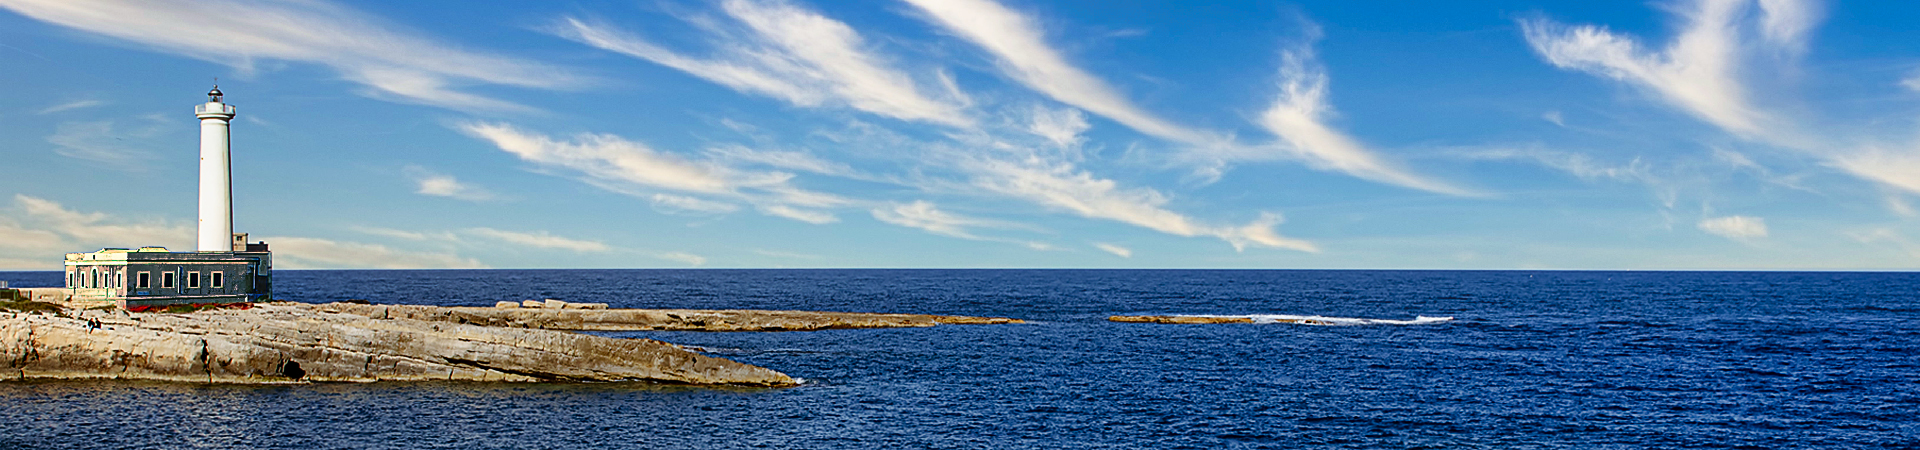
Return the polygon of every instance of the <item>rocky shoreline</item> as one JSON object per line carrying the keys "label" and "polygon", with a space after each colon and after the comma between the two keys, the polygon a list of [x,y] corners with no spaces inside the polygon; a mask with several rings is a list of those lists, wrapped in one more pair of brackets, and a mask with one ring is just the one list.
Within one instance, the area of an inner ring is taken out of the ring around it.
{"label": "rocky shoreline", "polygon": [[282,302],[258,304],[248,309],[224,309],[175,314],[95,310],[67,310],[55,312],[0,312],[0,356],[7,379],[136,379],[220,383],[354,382],[437,380],[529,382],[574,381],[638,381],[692,385],[791,386],[797,381],[777,371],[700,354],[669,343],[646,339],[619,339],[575,333],[566,330],[796,331],[841,328],[923,327],[944,324],[990,324],[1021,323],[1015,319],[933,315],[731,310],[601,310],[441,307],[412,305],[314,304]]}

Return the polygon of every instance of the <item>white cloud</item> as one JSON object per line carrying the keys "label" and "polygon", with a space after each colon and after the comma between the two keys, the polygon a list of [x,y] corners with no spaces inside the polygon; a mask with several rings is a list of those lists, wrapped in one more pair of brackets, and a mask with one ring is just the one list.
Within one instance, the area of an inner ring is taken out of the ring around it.
{"label": "white cloud", "polygon": [[1747,240],[1757,238],[1763,238],[1769,236],[1767,227],[1763,218],[1736,215],[1731,216],[1703,219],[1697,224],[1698,228],[1709,233],[1737,240]]}
{"label": "white cloud", "polygon": [[[1802,121],[1781,119],[1786,116],[1755,105],[1743,78],[1777,72],[1784,69],[1749,66],[1755,52],[1793,57],[1804,51],[1811,30],[1820,18],[1820,7],[1808,0],[1694,0],[1677,9],[1685,23],[1679,35],[1660,52],[1645,50],[1635,40],[1592,25],[1568,26],[1541,19],[1521,20],[1526,38],[1536,51],[1556,66],[1614,79],[1655,92],[1663,101],[1737,136],[1826,158],[1827,164],[1867,180],[1913,192],[1920,192],[1920,145],[1907,145],[1905,150],[1890,150],[1888,145],[1841,148],[1831,143],[1858,139],[1809,137],[1791,124]],[[1768,181],[1803,190],[1792,178],[1773,178]],[[1743,30],[1757,29],[1759,38],[1749,38]]]}
{"label": "white cloud", "polygon": [[1920,212],[1903,196],[1897,193],[1889,193],[1885,198],[1889,210],[1902,217],[1913,217],[1920,216]]}
{"label": "white cloud", "polygon": [[262,241],[269,242],[273,249],[276,263],[286,268],[320,269],[341,268],[410,269],[463,269],[484,268],[488,267],[473,258],[464,258],[454,254],[393,249],[382,245],[299,237],[261,237]]}
{"label": "white cloud", "polygon": [[1008,225],[1000,222],[962,216],[942,211],[932,203],[921,199],[910,203],[897,203],[883,207],[871,209],[871,213],[874,218],[886,223],[923,230],[933,234],[972,240],[989,240],[967,231],[968,228],[979,227],[1003,228]]}
{"label": "white cloud", "polygon": [[733,212],[739,209],[735,204],[713,201],[690,197],[661,193],[663,194],[654,194],[648,198],[656,210],[669,213],[692,213],[713,214]]}
{"label": "white cloud", "polygon": [[191,248],[196,230],[192,224],[175,224],[162,219],[132,220],[116,217],[103,213],[83,213],[69,209],[57,202],[16,193],[15,198],[16,207],[24,213],[20,216],[31,228],[59,234],[63,244],[79,246],[78,250],[102,247],[115,247],[164,246],[176,249]]}
{"label": "white cloud", "polygon": [[759,210],[766,214],[795,220],[818,225],[838,222],[838,218],[829,213],[819,211],[796,208],[789,205],[773,204],[760,206]]}
{"label": "white cloud", "polygon": [[1490,148],[1455,152],[1453,154],[1462,158],[1486,160],[1517,160],[1533,162],[1548,168],[1563,171],[1585,180],[1609,180],[1625,182],[1655,182],[1659,180],[1651,173],[1651,165],[1638,158],[1623,164],[1610,164],[1597,161],[1591,156],[1579,153],[1529,148]]}
{"label": "white cloud", "polygon": [[51,254],[57,252],[79,250],[68,246],[65,239],[58,234],[47,230],[29,228],[11,218],[5,217],[0,217],[0,249],[4,249]]}
{"label": "white cloud", "polygon": [[499,198],[496,194],[484,188],[460,182],[453,176],[440,173],[418,166],[407,166],[404,170],[418,185],[416,193],[424,195],[445,197],[476,202],[489,201]]}
{"label": "white cloud", "polygon": [[1249,245],[1314,252],[1319,249],[1309,241],[1281,237],[1271,229],[1281,221],[1278,215],[1268,213],[1244,227],[1203,225],[1181,214],[1165,209],[1167,198],[1157,191],[1145,188],[1122,188],[1113,180],[1095,177],[1070,165],[1033,158],[1022,162],[993,159],[976,159],[964,161],[964,168],[973,174],[972,184],[976,187],[1091,218],[1116,221],[1179,236],[1212,236],[1227,241],[1240,251]]}
{"label": "white cloud", "polygon": [[[1751,104],[1740,79],[1741,45],[1739,29],[1749,0],[1694,0],[1680,12],[1687,24],[1673,42],[1657,53],[1644,50],[1633,38],[1616,34],[1604,28],[1587,25],[1567,26],[1540,18],[1520,21],[1528,43],[1553,65],[1619,80],[1653,90],[1668,102],[1719,127],[1748,138],[1768,136],[1774,119]],[[1767,1],[1765,9],[1765,41],[1778,48],[1798,45],[1812,19],[1805,15],[1812,8],[1795,6],[1801,2],[1791,0]]]}
{"label": "white cloud", "polygon": [[974,123],[963,111],[962,101],[938,100],[926,95],[911,76],[895,68],[885,58],[875,54],[863,38],[846,24],[780,0],[725,0],[721,8],[747,30],[752,36],[714,36],[729,40],[720,44],[725,50],[713,60],[688,57],[607,26],[571,18],[563,20],[556,28],[557,35],[599,48],[655,62],[740,91],[772,96],[799,106],[815,107],[833,103],[892,118],[964,127]]}
{"label": "white cloud", "polygon": [[585,253],[601,253],[611,251],[610,247],[601,242],[568,238],[552,235],[544,230],[532,233],[505,231],[491,228],[479,227],[461,230],[465,233],[530,247],[566,250]]}
{"label": "white cloud", "polygon": [[466,51],[400,30],[380,19],[319,0],[263,2],[225,0],[0,0],[0,6],[37,20],[135,42],[167,52],[225,65],[251,74],[259,60],[283,60],[322,64],[339,72],[343,78],[369,86],[368,95],[462,110],[525,110],[524,106],[458,91],[455,86],[478,83],[553,89],[580,85],[585,80],[568,72],[521,60]]}
{"label": "white cloud", "polygon": [[47,141],[55,145],[55,152],[63,156],[96,162],[113,169],[134,172],[144,171],[159,158],[151,151],[133,146],[128,142],[140,142],[154,137],[158,131],[150,128],[126,132],[116,132],[114,121],[93,121],[89,122],[67,122],[57,125],[54,134],[47,137]]}
{"label": "white cloud", "polygon": [[1917,93],[1920,93],[1920,73],[1913,76],[1902,81],[1901,84],[1908,89]]}
{"label": "white cloud", "polygon": [[1871,244],[1886,243],[1892,245],[1913,258],[1920,259],[1920,244],[1898,232],[1889,228],[1876,228],[1866,231],[1849,233],[1847,234],[1855,240],[1864,244]]}
{"label": "white cloud", "polygon": [[1033,110],[1033,115],[1028,131],[1047,140],[1060,147],[1067,148],[1079,145],[1084,139],[1080,135],[1089,129],[1090,125],[1086,120],[1083,114],[1077,109],[1068,108],[1056,110],[1036,105]]}
{"label": "white cloud", "polygon": [[471,123],[458,127],[469,134],[489,141],[499,148],[540,166],[580,172],[583,181],[601,188],[649,200],[655,204],[713,213],[723,208],[713,201],[693,202],[683,195],[658,196],[658,190],[676,191],[680,193],[742,200],[754,204],[763,213],[813,223],[828,223],[837,220],[831,214],[796,207],[837,207],[850,201],[834,195],[804,190],[791,185],[793,173],[743,170],[712,160],[692,160],[677,154],[657,151],[643,144],[607,134],[581,134],[568,141],[558,141],[547,136],[523,131],[505,124]]}
{"label": "white cloud", "polygon": [[1069,63],[1060,53],[1045,42],[1043,31],[1035,20],[990,0],[904,0],[921,10],[933,22],[988,51],[997,59],[1000,70],[1015,81],[1056,100],[1113,120],[1145,134],[1182,143],[1205,146],[1220,145],[1223,139],[1170,123],[1139,108],[1101,79]]}
{"label": "white cloud", "polygon": [[366,234],[412,241],[433,242],[461,245],[475,245],[469,238],[477,237],[493,241],[536,248],[566,250],[585,253],[598,253],[612,251],[611,247],[601,242],[556,236],[546,231],[524,232],[507,231],[485,227],[475,227],[452,231],[420,232],[377,227],[355,226],[352,230]]}
{"label": "white cloud", "polygon": [[1818,4],[1808,0],[1757,0],[1761,11],[1761,32],[1765,40],[1785,50],[1796,53],[1804,50],[1807,40],[1806,36],[1821,19],[1821,12]]}
{"label": "white cloud", "polygon": [[736,164],[759,164],[781,169],[793,170],[828,175],[852,177],[858,176],[852,168],[846,164],[822,159],[809,153],[794,151],[758,150],[738,145],[722,145],[706,149],[705,153],[716,159]]}
{"label": "white cloud", "polygon": [[1566,127],[1566,125],[1562,112],[1555,110],[1557,111],[1549,111],[1543,114],[1541,118],[1561,127]]}
{"label": "white cloud", "polygon": [[39,111],[35,114],[44,115],[71,110],[98,106],[106,104],[104,101],[92,99],[84,99],[51,106]]}
{"label": "white cloud", "polygon": [[1058,250],[1054,245],[1042,242],[983,236],[973,233],[969,228],[1032,228],[1022,224],[963,216],[941,210],[931,202],[918,200],[908,203],[896,203],[870,210],[874,218],[885,223],[911,228],[921,229],[932,234],[970,240],[1014,244],[1041,251]]}
{"label": "white cloud", "polygon": [[472,123],[460,127],[467,133],[489,141],[501,149],[532,163],[578,170],[597,182],[714,194],[723,193],[749,182],[762,182],[766,180],[731,179],[719,168],[693,162],[675,154],[656,151],[645,145],[608,134],[581,134],[571,141],[555,141],[546,136],[525,132],[504,124]]}
{"label": "white cloud", "polygon": [[1118,245],[1107,243],[1094,243],[1093,245],[1100,250],[1125,258],[1131,258],[1133,252],[1129,249]]}
{"label": "white cloud", "polygon": [[1412,174],[1383,159],[1350,136],[1334,129],[1325,123],[1325,116],[1332,112],[1327,103],[1328,77],[1315,59],[1311,49],[1303,45],[1283,52],[1279,79],[1280,93],[1272,106],[1260,116],[1260,124],[1291,145],[1287,149],[1310,166],[1319,169],[1343,172],[1363,179],[1451,195],[1476,195],[1469,191]]}
{"label": "white cloud", "polygon": [[691,266],[699,266],[703,265],[707,262],[706,258],[695,254],[684,252],[663,252],[654,256],[662,259],[681,262],[685,263]]}
{"label": "white cloud", "polygon": [[0,267],[43,270],[61,267],[63,253],[95,250],[102,248],[130,248],[142,246],[165,246],[177,249],[188,249],[193,242],[194,230],[190,225],[172,223],[164,220],[132,220],[99,213],[81,213],[54,201],[16,193],[12,207],[0,209]]}
{"label": "white cloud", "polygon": [[1913,149],[1905,151],[1889,150],[1877,147],[1868,147],[1857,152],[1835,157],[1829,164],[1859,176],[1914,193],[1920,193],[1920,145]]}
{"label": "white cloud", "polygon": [[462,240],[456,235],[449,232],[417,232],[378,227],[360,226],[354,226],[349,229],[364,234],[415,241],[430,241],[459,242]]}

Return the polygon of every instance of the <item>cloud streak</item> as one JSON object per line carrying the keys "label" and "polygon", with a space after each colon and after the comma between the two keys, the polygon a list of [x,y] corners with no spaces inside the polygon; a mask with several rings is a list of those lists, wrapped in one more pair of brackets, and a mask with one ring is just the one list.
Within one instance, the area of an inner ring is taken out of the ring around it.
{"label": "cloud streak", "polygon": [[1675,9],[1685,22],[1676,38],[1659,51],[1645,50],[1637,40],[1594,25],[1569,26],[1538,18],[1520,21],[1527,40],[1539,54],[1554,66],[1612,79],[1654,92],[1665,102],[1738,137],[1811,154],[1826,159],[1827,164],[1863,179],[1913,193],[1920,193],[1920,143],[1843,148],[1831,143],[1855,139],[1809,138],[1782,114],[1754,104],[1745,79],[1756,74],[1781,71],[1752,66],[1759,57],[1771,55],[1789,61],[1805,51],[1809,34],[1820,18],[1820,8],[1808,0],[1695,0]]}
{"label": "cloud streak", "polygon": [[60,104],[48,107],[36,112],[37,115],[45,115],[72,110],[100,106],[107,103],[103,101],[94,99],[84,99]]}
{"label": "cloud streak", "polygon": [[1102,79],[1074,65],[1046,42],[1043,31],[1035,20],[991,0],[904,0],[925,14],[929,21],[982,48],[995,58],[1002,73],[1025,86],[1056,100],[1113,120],[1144,134],[1191,145],[1214,146],[1224,143],[1223,139],[1169,122],[1138,107]]}
{"label": "cloud streak", "polygon": [[461,257],[450,253],[425,252],[390,248],[382,245],[302,237],[261,237],[272,244],[277,262],[290,268],[325,269],[358,268],[391,269],[480,269],[488,266],[472,258]]}
{"label": "cloud streak", "polygon": [[713,33],[721,50],[711,58],[692,57],[663,47],[609,25],[567,17],[552,28],[555,34],[590,46],[654,62],[739,91],[773,97],[804,108],[839,105],[887,117],[959,127],[971,126],[975,121],[965,113],[962,99],[939,99],[925,91],[915,79],[872,50],[866,40],[846,24],[781,0],[725,0],[720,7],[745,33]]}
{"label": "cloud streak", "polygon": [[1281,236],[1272,229],[1282,221],[1278,214],[1262,213],[1260,218],[1244,226],[1206,225],[1164,207],[1170,201],[1158,191],[1146,188],[1122,188],[1113,180],[1096,177],[1069,164],[1034,158],[1020,161],[992,158],[978,158],[961,162],[972,175],[971,184],[975,187],[1085,217],[1120,222],[1178,236],[1207,236],[1222,239],[1240,251],[1250,246],[1318,252],[1318,247],[1311,242]]}
{"label": "cloud streak", "polygon": [[1279,94],[1272,106],[1259,117],[1260,124],[1289,144],[1286,149],[1299,159],[1317,169],[1343,172],[1363,179],[1433,192],[1460,196],[1479,195],[1471,191],[1415,175],[1380,157],[1354,138],[1327,125],[1324,118],[1333,110],[1326,100],[1328,93],[1328,77],[1309,46],[1303,45],[1282,52],[1282,63],[1279,73]]}
{"label": "cloud streak", "polygon": [[603,253],[613,250],[607,245],[597,241],[582,240],[556,236],[544,231],[530,233],[498,230],[491,228],[480,227],[461,230],[465,233],[524,246],[547,249],[565,250],[582,253]]}
{"label": "cloud streak", "polygon": [[[1687,22],[1675,40],[1659,52],[1644,50],[1635,39],[1613,33],[1605,28],[1588,25],[1570,26],[1539,18],[1520,21],[1524,36],[1533,49],[1554,66],[1610,78],[1651,90],[1671,104],[1710,123],[1744,137],[1761,137],[1770,133],[1767,128],[1774,119],[1751,104],[1739,75],[1741,59],[1740,20],[1745,17],[1747,0],[1695,0],[1681,12]],[[1795,46],[1809,24],[1807,19],[1786,16],[1805,9],[1788,7],[1798,1],[1761,1],[1768,23],[1765,42],[1775,46]]]}
{"label": "cloud streak", "polygon": [[269,59],[321,64],[336,70],[343,78],[368,86],[368,96],[467,111],[525,111],[525,106],[464,92],[457,88],[471,84],[490,84],[546,89],[574,87],[588,80],[571,72],[517,59],[466,51],[397,28],[371,16],[319,0],[262,2],[219,0],[0,0],[0,6],[36,20],[137,43],[171,53],[229,66],[246,73],[254,72],[258,61]]}
{"label": "cloud streak", "polygon": [[722,164],[712,159],[696,160],[672,153],[655,150],[644,144],[608,134],[580,134],[569,140],[558,140],[503,124],[470,123],[458,126],[461,131],[494,144],[498,148],[544,168],[577,173],[581,180],[597,187],[651,201],[655,204],[701,212],[721,212],[728,209],[725,202],[711,199],[716,198],[750,203],[766,214],[817,224],[837,221],[830,213],[817,209],[843,206],[852,202],[838,196],[801,189],[792,185],[793,173],[747,170]]}

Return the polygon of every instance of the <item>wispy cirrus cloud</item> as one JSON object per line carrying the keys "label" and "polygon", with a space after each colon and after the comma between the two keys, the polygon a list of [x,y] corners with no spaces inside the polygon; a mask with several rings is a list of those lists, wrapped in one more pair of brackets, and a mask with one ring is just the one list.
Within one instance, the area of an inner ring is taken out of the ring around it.
{"label": "wispy cirrus cloud", "polygon": [[608,134],[580,134],[568,140],[557,140],[545,135],[524,131],[509,125],[492,123],[471,123],[457,126],[461,131],[494,144],[498,148],[544,168],[576,172],[582,181],[604,189],[649,200],[656,204],[707,212],[718,212],[727,208],[719,205],[732,201],[747,202],[766,214],[817,224],[837,221],[831,213],[817,209],[844,206],[852,202],[836,195],[806,190],[792,185],[793,173],[749,170],[719,163],[712,158],[696,160],[678,154],[659,151],[644,144]]}
{"label": "wispy cirrus cloud", "polygon": [[105,167],[128,172],[142,172],[148,170],[150,165],[159,159],[155,153],[136,144],[158,135],[160,129],[150,126],[136,126],[129,130],[113,121],[64,122],[57,125],[54,133],[45,139],[55,145],[55,154],[100,163]]}
{"label": "wispy cirrus cloud", "polygon": [[1762,62],[1792,62],[1806,50],[1810,34],[1822,15],[1817,3],[1807,0],[1695,0],[1675,6],[1685,23],[1674,40],[1658,51],[1643,49],[1639,41],[1593,25],[1569,26],[1538,18],[1520,21],[1527,40],[1549,63],[1561,68],[1589,73],[1648,89],[1667,103],[1739,137],[1821,157],[1831,166],[1861,178],[1913,194],[1920,193],[1920,143],[1903,136],[1905,143],[1854,145],[1844,143],[1864,141],[1856,136],[1819,136],[1791,125],[1800,121],[1756,103],[1747,84],[1750,78],[1790,69],[1759,66]]}
{"label": "wispy cirrus cloud", "polygon": [[1131,258],[1133,251],[1125,247],[1109,243],[1094,243],[1093,245],[1097,248],[1108,253],[1125,258]]}
{"label": "wispy cirrus cloud", "polygon": [[1140,108],[1101,78],[1072,64],[1048,43],[1038,22],[1023,14],[991,0],[904,0],[925,14],[929,21],[982,48],[995,58],[1002,73],[1025,86],[1056,100],[1108,118],[1147,135],[1191,145],[1216,146],[1226,143],[1222,137],[1175,124]]}
{"label": "wispy cirrus cloud", "polygon": [[556,236],[544,231],[530,232],[523,232],[507,231],[483,227],[464,229],[463,233],[480,236],[519,245],[538,248],[565,250],[583,253],[604,253],[613,249],[602,242]]}
{"label": "wispy cirrus cloud", "polygon": [[[709,58],[694,57],[668,49],[607,24],[572,18],[562,19],[552,30],[557,35],[602,49],[650,61],[744,92],[769,96],[803,107],[843,106],[891,118],[961,127],[971,126],[975,121],[966,114],[964,97],[939,98],[908,73],[894,67],[895,63],[877,53],[862,36],[844,23],[781,0],[725,0],[720,7],[742,29],[742,33],[712,33],[719,51]],[[938,81],[944,86],[952,81],[939,74]]]}
{"label": "wispy cirrus cloud", "polygon": [[246,73],[254,72],[258,60],[281,60],[321,64],[336,70],[343,78],[368,86],[368,96],[468,111],[525,111],[529,107],[461,91],[463,85],[488,84],[557,90],[580,85],[588,79],[565,70],[514,58],[471,52],[418,35],[360,12],[319,0],[262,2],[221,0],[0,0],[0,6],[36,20],[133,42],[167,52],[229,66]]}
{"label": "wispy cirrus cloud", "polygon": [[922,199],[906,203],[896,203],[870,210],[875,219],[885,223],[922,230],[932,234],[970,240],[1008,243],[1020,245],[1037,250],[1048,250],[1055,249],[1052,245],[1041,242],[997,237],[981,236],[972,230],[979,228],[999,229],[1032,228],[1025,225],[1003,221],[971,217],[949,212],[941,209],[931,202]]}
{"label": "wispy cirrus cloud", "polygon": [[1273,228],[1282,221],[1278,214],[1262,213],[1259,218],[1244,226],[1229,226],[1204,224],[1165,207],[1170,202],[1164,194],[1149,188],[1124,188],[1114,180],[1097,177],[1068,163],[1034,158],[1015,160],[1000,158],[971,158],[959,160],[959,165],[971,175],[970,184],[978,188],[1089,218],[1111,220],[1178,236],[1205,236],[1223,239],[1239,251],[1251,246],[1318,252],[1318,247],[1311,242],[1280,236]]}
{"label": "wispy cirrus cloud", "polygon": [[[1593,25],[1569,26],[1541,18],[1520,20],[1525,38],[1540,55],[1555,66],[1614,79],[1651,90],[1668,103],[1728,131],[1747,137],[1764,137],[1774,132],[1770,128],[1777,119],[1753,104],[1741,79],[1743,47],[1741,32],[1751,0],[1695,0],[1679,7],[1686,23],[1675,40],[1659,51],[1645,50],[1636,39]],[[1812,21],[1807,15],[1812,10],[1796,0],[1758,1],[1765,38],[1759,41],[1774,48],[1798,47]]]}
{"label": "wispy cirrus cloud", "polygon": [[[1002,73],[1033,90],[1059,101],[1105,117],[1142,133],[1194,147],[1181,157],[1203,165],[1202,174],[1216,178],[1228,161],[1276,159],[1275,150],[1315,168],[1346,173],[1363,179],[1452,195],[1477,195],[1468,190],[1413,174],[1325,124],[1324,117],[1332,110],[1326,101],[1327,77],[1306,45],[1283,52],[1280,98],[1260,117],[1260,125],[1284,139],[1286,145],[1246,146],[1235,143],[1226,135],[1174,124],[1136,105],[1101,78],[1072,64],[1046,41],[1043,31],[1036,20],[992,0],[903,0],[919,9],[929,20],[984,49],[995,58]],[[1075,116],[1049,122],[1037,122],[1034,131],[1062,143],[1060,131],[1086,127],[1084,121],[1074,123]]]}
{"label": "wispy cirrus cloud", "polygon": [[1283,51],[1281,55],[1282,63],[1279,72],[1279,94],[1272,105],[1259,118],[1260,124],[1290,145],[1282,147],[1296,158],[1315,168],[1342,172],[1367,180],[1451,195],[1470,196],[1478,193],[1411,173],[1368,149],[1355,138],[1328,125],[1325,118],[1333,112],[1327,100],[1329,79],[1310,46],[1307,42]]}
{"label": "wispy cirrus cloud", "polygon": [[94,107],[104,105],[108,102],[95,99],[83,99],[59,104],[47,107],[35,113],[38,115],[47,115],[66,111]]}

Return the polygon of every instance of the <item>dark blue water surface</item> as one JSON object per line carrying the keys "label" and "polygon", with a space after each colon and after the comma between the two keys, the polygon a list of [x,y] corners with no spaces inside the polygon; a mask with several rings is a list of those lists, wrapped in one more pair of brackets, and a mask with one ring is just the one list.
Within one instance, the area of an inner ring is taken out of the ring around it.
{"label": "dark blue water surface", "polygon": [[[931,313],[1017,317],[1031,324],[777,333],[609,333],[691,345],[808,380],[805,386],[781,389],[714,389],[633,384],[374,383],[258,387],[137,382],[3,382],[0,390],[0,448],[862,448],[1872,448],[1920,446],[1920,273],[966,270],[476,270],[472,271],[279,271],[277,291],[285,299],[313,302],[360,299],[383,303],[490,305],[495,301],[546,298],[644,308],[739,308]],[[1287,314],[1394,319],[1452,315],[1454,321],[1420,325],[1163,325],[1110,323],[1111,314]],[[58,284],[58,273],[0,273],[17,286]]]}

